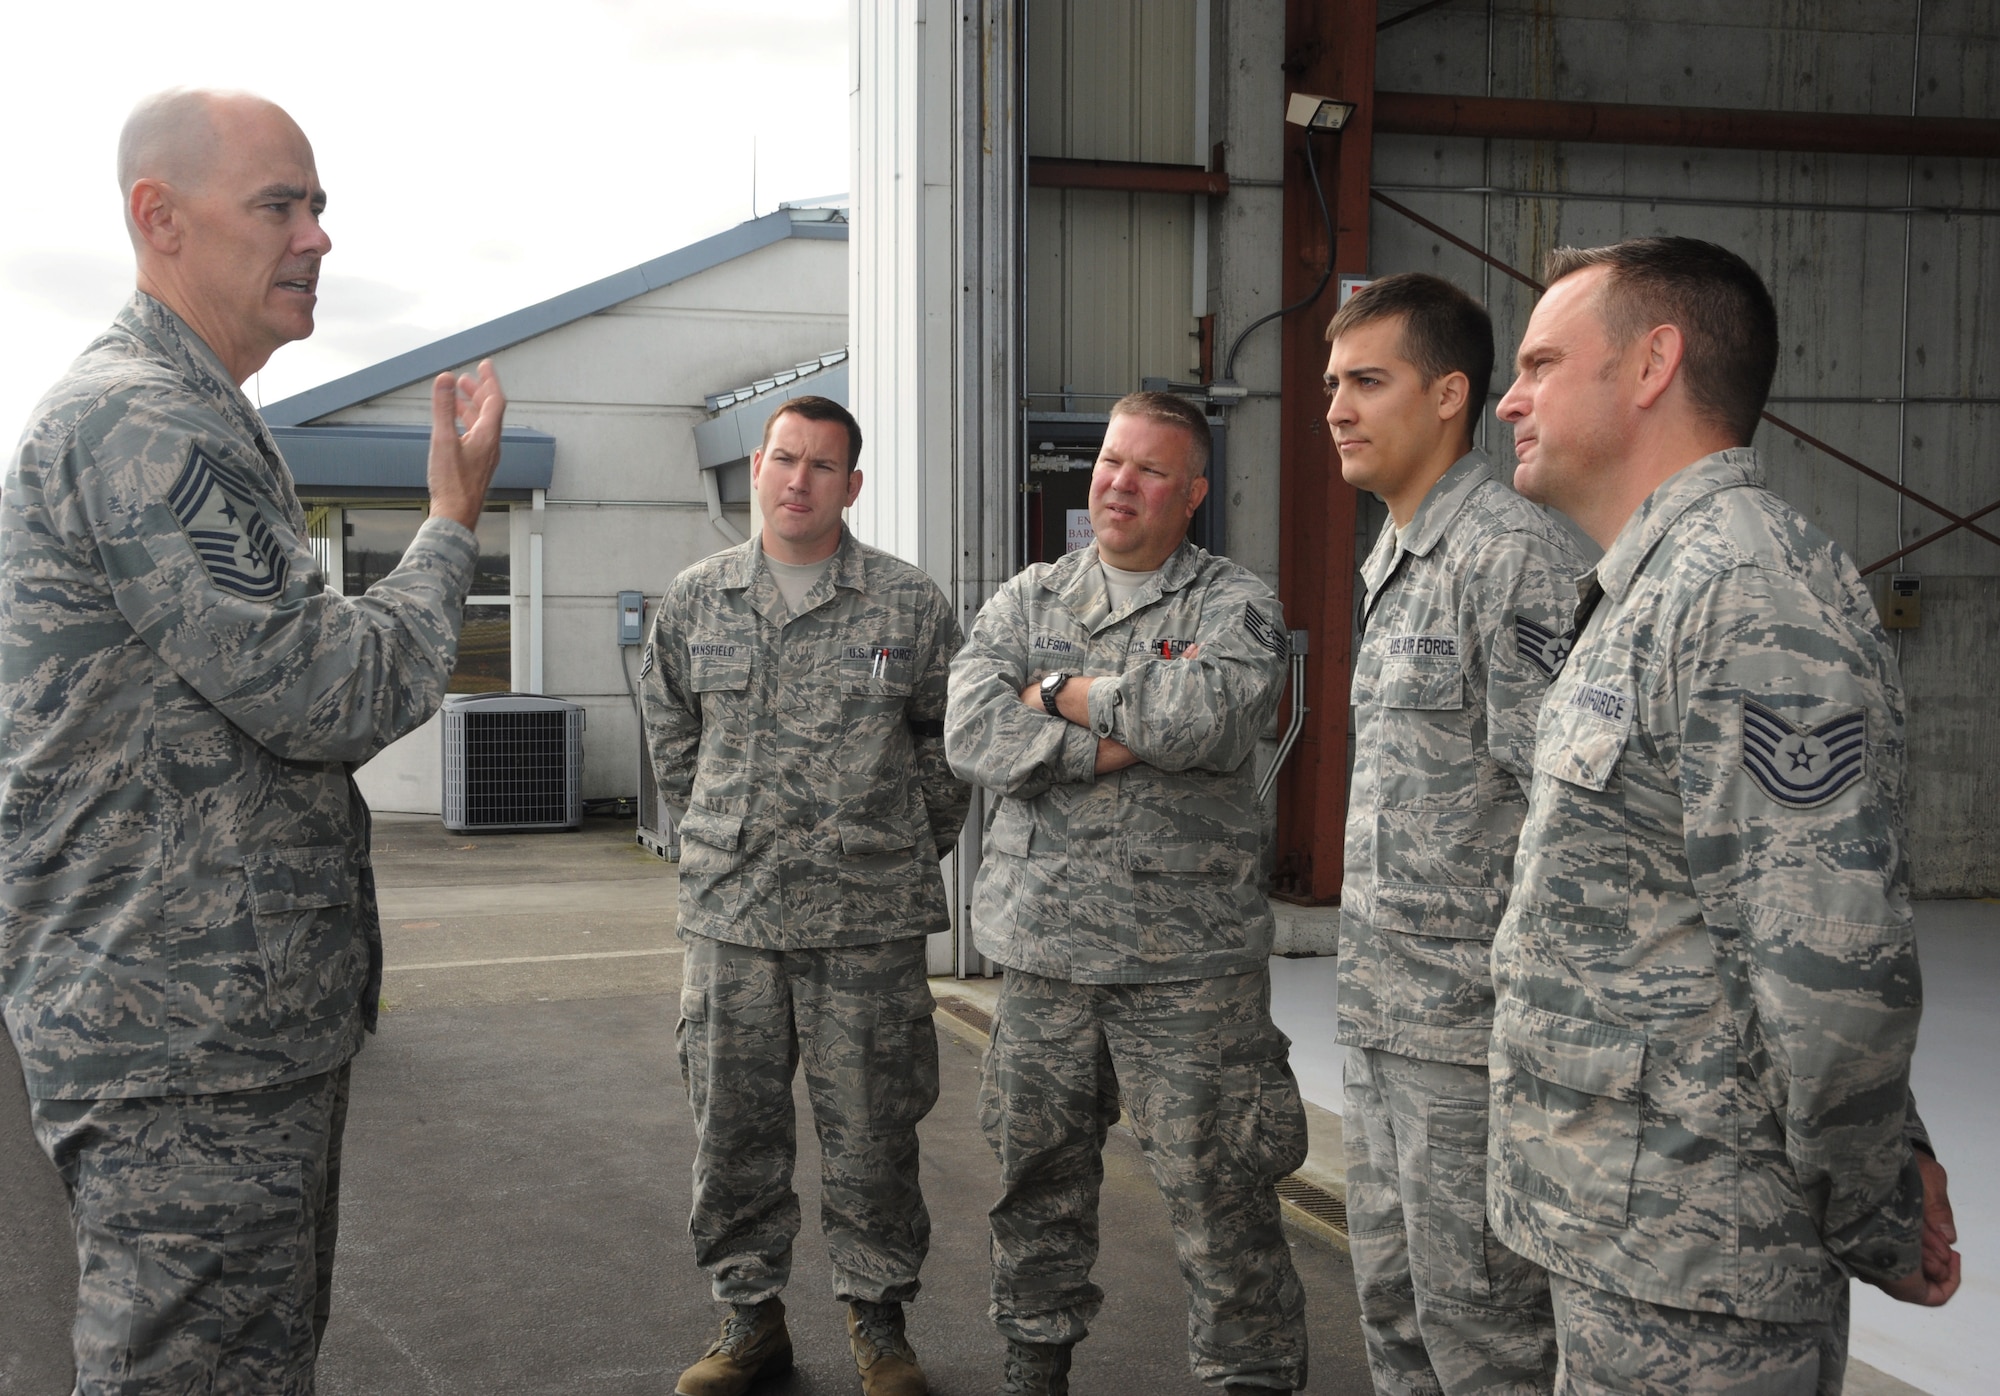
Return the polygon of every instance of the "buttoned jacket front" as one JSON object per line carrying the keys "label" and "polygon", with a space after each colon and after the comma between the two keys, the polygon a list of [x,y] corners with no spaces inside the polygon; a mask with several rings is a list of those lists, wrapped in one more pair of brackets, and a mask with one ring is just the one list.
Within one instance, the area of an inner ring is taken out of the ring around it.
{"label": "buttoned jacket front", "polygon": [[1922,1190],[1908,1134],[1908,1073],[1922,1002],[1908,893],[1903,700],[1894,660],[1867,591],[1842,551],[1764,487],[1755,452],[1737,448],[1702,459],[1669,478],[1638,509],[1582,586],[1577,643],[1542,707],[1515,887],[1496,943],[1489,1207],[1499,1236],[1518,1253],[1574,1280],[1654,1303],[1792,1323],[1825,1320],[1849,1274],[1876,1281],[1903,1277],[1917,1265]]}
{"label": "buttoned jacket front", "polygon": [[832,566],[806,593],[796,616],[787,607],[756,538],[697,563],[673,580],[656,617],[641,684],[648,746],[662,796],[675,814],[681,842],[679,919],[680,931],[762,949],[800,949],[877,943],[945,930],[951,925],[938,860],[956,844],[970,795],[945,764],[942,741],[948,665],[961,637],[947,601],[922,570],[857,540],[844,530]]}
{"label": "buttoned jacket front", "polygon": [[348,771],[434,713],[446,690],[477,547],[473,533],[451,520],[429,519],[391,575],[357,598],[333,592],[309,545],[305,517],[276,443],[210,349],[167,307],[141,292],[41,402],[0,492],[0,992],[31,1094],[46,1097],[113,1097],[243,1090],[325,1072],[352,1057],[375,1013],[382,964],[364,805]]}
{"label": "buttoned jacket front", "polygon": [[1362,570],[1366,592],[1350,688],[1355,736],[1341,901],[1338,1041],[1429,1060],[1484,1066],[1491,1027],[1490,947],[1509,893],[1540,702],[1567,652],[1575,579],[1587,565],[1566,530],[1499,480],[1484,456],[1473,452],[1454,464],[1421,501],[1401,536],[1388,520]]}

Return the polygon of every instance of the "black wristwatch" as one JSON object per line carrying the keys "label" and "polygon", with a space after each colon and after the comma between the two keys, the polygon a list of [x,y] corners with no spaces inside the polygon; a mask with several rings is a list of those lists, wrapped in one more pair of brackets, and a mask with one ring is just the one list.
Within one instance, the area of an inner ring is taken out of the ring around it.
{"label": "black wristwatch", "polygon": [[1062,717],[1057,702],[1057,696],[1072,676],[1065,673],[1057,673],[1044,676],[1039,685],[1042,704],[1050,716]]}

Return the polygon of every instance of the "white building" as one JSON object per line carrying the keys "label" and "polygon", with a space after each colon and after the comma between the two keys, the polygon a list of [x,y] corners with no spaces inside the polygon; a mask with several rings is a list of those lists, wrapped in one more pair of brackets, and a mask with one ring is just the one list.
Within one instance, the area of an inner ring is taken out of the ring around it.
{"label": "white building", "polygon": [[[422,519],[430,381],[491,358],[509,397],[508,422],[453,692],[516,690],[562,697],[586,708],[584,798],[631,796],[638,792],[638,723],[631,691],[638,654],[617,644],[617,594],[629,590],[656,598],[679,570],[746,535],[751,525],[746,457],[773,403],[793,391],[814,391],[846,401],[848,231],[843,209],[832,202],[784,209],[638,266],[372,366],[263,409],[298,480],[327,573],[344,590],[362,589],[393,565]],[[436,814],[442,808],[438,718],[362,767],[357,779],[376,809]]]}

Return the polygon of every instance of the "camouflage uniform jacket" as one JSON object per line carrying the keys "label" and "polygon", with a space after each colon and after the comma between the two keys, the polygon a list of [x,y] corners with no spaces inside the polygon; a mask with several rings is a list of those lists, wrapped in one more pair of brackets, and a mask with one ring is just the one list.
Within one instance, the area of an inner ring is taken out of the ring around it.
{"label": "camouflage uniform jacket", "polygon": [[[1112,611],[1095,544],[1021,572],[985,604],[953,668],[946,745],[954,770],[1001,797],[987,829],[972,911],[978,949],[1009,969],[1080,983],[1165,982],[1245,973],[1267,964],[1274,925],[1259,879],[1263,820],[1253,785],[1254,750],[1282,699],[1289,650],[1279,605],[1263,582],[1236,563],[1184,543],[1121,611]],[[1089,726],[1074,724],[1021,703],[1020,689],[1042,675],[1057,671],[1101,677],[1089,690]],[[1103,777],[1093,774],[1099,738],[1116,739],[1138,755],[1140,763]],[[1198,642],[1197,658],[1179,657]]]}
{"label": "camouflage uniform jacket", "polygon": [[798,616],[790,615],[757,538],[695,564],[672,581],[658,611],[641,681],[648,747],[662,796],[675,814],[681,840],[679,931],[766,950],[868,945],[950,929],[949,910],[937,861],[955,845],[969,806],[969,790],[947,768],[941,742],[948,666],[961,638],[948,602],[928,575],[905,561],[861,543],[844,530],[832,568],[807,591]]}
{"label": "camouflage uniform jacket", "polygon": [[1575,579],[1587,565],[1561,526],[1498,480],[1483,455],[1463,457],[1429,490],[1399,542],[1390,520],[1363,568],[1366,590],[1361,637],[1351,679],[1355,741],[1342,893],[1338,1041],[1423,1059],[1484,1067],[1492,1028],[1491,941],[1505,907],[1532,760],[1535,714],[1568,648]]}
{"label": "camouflage uniform jacket", "polygon": [[477,543],[453,521],[427,521],[397,570],[361,598],[327,591],[288,472],[267,430],[206,345],[169,309],[140,293],[40,403],[0,491],[0,991],[31,1094],[45,1098],[125,1097],[240,1090],[330,1071],[356,1052],[379,995],[381,950],[368,857],[367,812],[348,770],[426,719],[444,696]]}
{"label": "camouflage uniform jacket", "polygon": [[1580,589],[1576,646],[1543,704],[1514,892],[1496,942],[1490,1207],[1500,1237],[1522,1255],[1584,1284],[1659,1304],[1791,1323],[1823,1320],[1845,1274],[1883,1281],[1917,1265],[1922,1185],[1906,1134],[1909,1065],[1922,1008],[1903,821],[1905,738],[1899,677],[1869,595],[1842,551],[1764,487],[1755,452],[1737,448],[1705,458],[1669,478],[1641,505]]}

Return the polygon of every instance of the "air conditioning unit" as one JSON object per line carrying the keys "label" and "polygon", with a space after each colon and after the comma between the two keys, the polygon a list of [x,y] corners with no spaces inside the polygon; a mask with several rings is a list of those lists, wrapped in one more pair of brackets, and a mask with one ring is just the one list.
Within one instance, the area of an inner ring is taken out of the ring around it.
{"label": "air conditioning unit", "polygon": [[643,724],[640,730],[636,841],[662,859],[678,862],[680,854],[679,838],[669,808],[660,796],[648,749]]}
{"label": "air conditioning unit", "polygon": [[444,700],[442,720],[443,823],[452,832],[574,830],[582,823],[582,736],[586,718],[581,706],[560,699],[517,693],[451,695]]}

